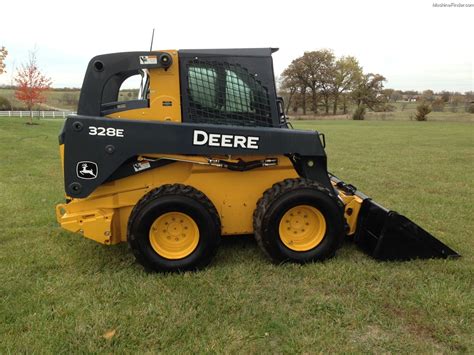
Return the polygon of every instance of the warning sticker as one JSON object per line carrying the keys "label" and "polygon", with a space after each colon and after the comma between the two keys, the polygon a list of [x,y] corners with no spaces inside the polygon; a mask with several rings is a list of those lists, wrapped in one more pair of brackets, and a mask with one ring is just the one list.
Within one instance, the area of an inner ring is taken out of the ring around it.
{"label": "warning sticker", "polygon": [[157,56],[140,56],[139,58],[141,66],[142,65],[153,64],[157,64]]}
{"label": "warning sticker", "polygon": [[149,162],[138,162],[133,164],[134,171],[137,172],[144,170],[149,169],[151,166]]}

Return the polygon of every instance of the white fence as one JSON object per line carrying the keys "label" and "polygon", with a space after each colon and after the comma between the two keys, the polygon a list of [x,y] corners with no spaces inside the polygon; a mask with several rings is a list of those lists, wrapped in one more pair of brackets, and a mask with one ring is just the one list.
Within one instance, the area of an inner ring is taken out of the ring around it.
{"label": "white fence", "polygon": [[44,118],[66,118],[68,114],[69,115],[71,114],[75,114],[75,112],[69,111],[31,111],[33,112],[27,111],[0,111],[0,117],[29,117],[32,113],[33,117]]}

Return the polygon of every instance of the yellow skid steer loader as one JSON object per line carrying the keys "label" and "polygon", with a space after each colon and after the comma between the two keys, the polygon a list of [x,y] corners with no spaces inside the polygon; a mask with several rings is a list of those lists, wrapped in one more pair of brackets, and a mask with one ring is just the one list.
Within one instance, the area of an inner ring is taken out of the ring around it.
{"label": "yellow skid steer loader", "polygon": [[[215,254],[222,236],[252,234],[265,254],[276,263],[287,261],[302,263],[324,260],[333,257],[347,234],[370,255],[381,260],[405,260],[414,258],[453,257],[459,255],[408,219],[379,205],[350,185],[327,172],[324,136],[317,132],[292,129],[284,114],[283,103],[276,93],[271,55],[276,49],[255,49],[175,50],[107,54],[95,57],[89,63],[81,91],[77,114],[67,118],[59,137],[67,203],[56,206],[57,219],[61,227],[107,245],[128,242],[138,262],[148,269],[159,271],[191,270],[206,267]],[[141,86],[136,99],[123,101],[119,93],[123,83],[132,76],[141,76]]]}

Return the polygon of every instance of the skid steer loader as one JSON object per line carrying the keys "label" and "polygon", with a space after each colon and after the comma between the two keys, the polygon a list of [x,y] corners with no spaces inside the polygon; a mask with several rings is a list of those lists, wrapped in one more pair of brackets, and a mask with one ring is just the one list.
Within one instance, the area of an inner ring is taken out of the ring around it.
{"label": "skid steer loader", "polygon": [[[174,50],[107,54],[94,57],[88,65],[81,91],[77,114],[68,117],[59,136],[60,150],[65,182],[66,202],[55,209],[60,227],[107,245],[128,242],[137,260],[147,269],[159,271],[193,270],[205,267],[215,254],[222,236],[254,234],[258,245],[276,263],[287,261],[302,263],[325,260],[335,255],[345,236],[349,236],[368,254],[380,260],[403,260],[415,258],[452,257],[459,255],[408,219],[381,206],[349,184],[327,172],[324,135],[317,132],[292,129],[284,114],[282,99],[277,97],[271,56],[275,49],[258,49]],[[142,79],[138,99],[123,101],[118,93],[125,80],[137,74]]]}

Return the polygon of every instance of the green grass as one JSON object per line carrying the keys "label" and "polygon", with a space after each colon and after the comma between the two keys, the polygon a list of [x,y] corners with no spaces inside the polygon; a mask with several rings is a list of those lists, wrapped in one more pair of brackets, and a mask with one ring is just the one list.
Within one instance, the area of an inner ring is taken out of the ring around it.
{"label": "green grass", "polygon": [[[39,126],[26,126],[22,120],[1,118],[0,123],[0,325],[0,353],[35,352],[66,352],[212,352],[257,353],[266,352],[305,353],[324,352],[423,353],[474,352],[473,235],[474,128],[472,123],[351,121],[308,121],[296,123],[299,128],[317,129],[325,133],[331,171],[353,184],[382,204],[406,214],[463,255],[461,259],[383,263],[372,260],[348,243],[328,262],[301,266],[289,264],[274,266],[260,253],[252,238],[226,238],[212,265],[202,272],[178,274],[147,274],[134,260],[126,245],[107,247],[60,229],[55,222],[54,206],[63,200],[63,187],[57,148],[57,136],[61,121],[41,121]],[[116,331],[112,337],[103,337],[109,331]]]}

